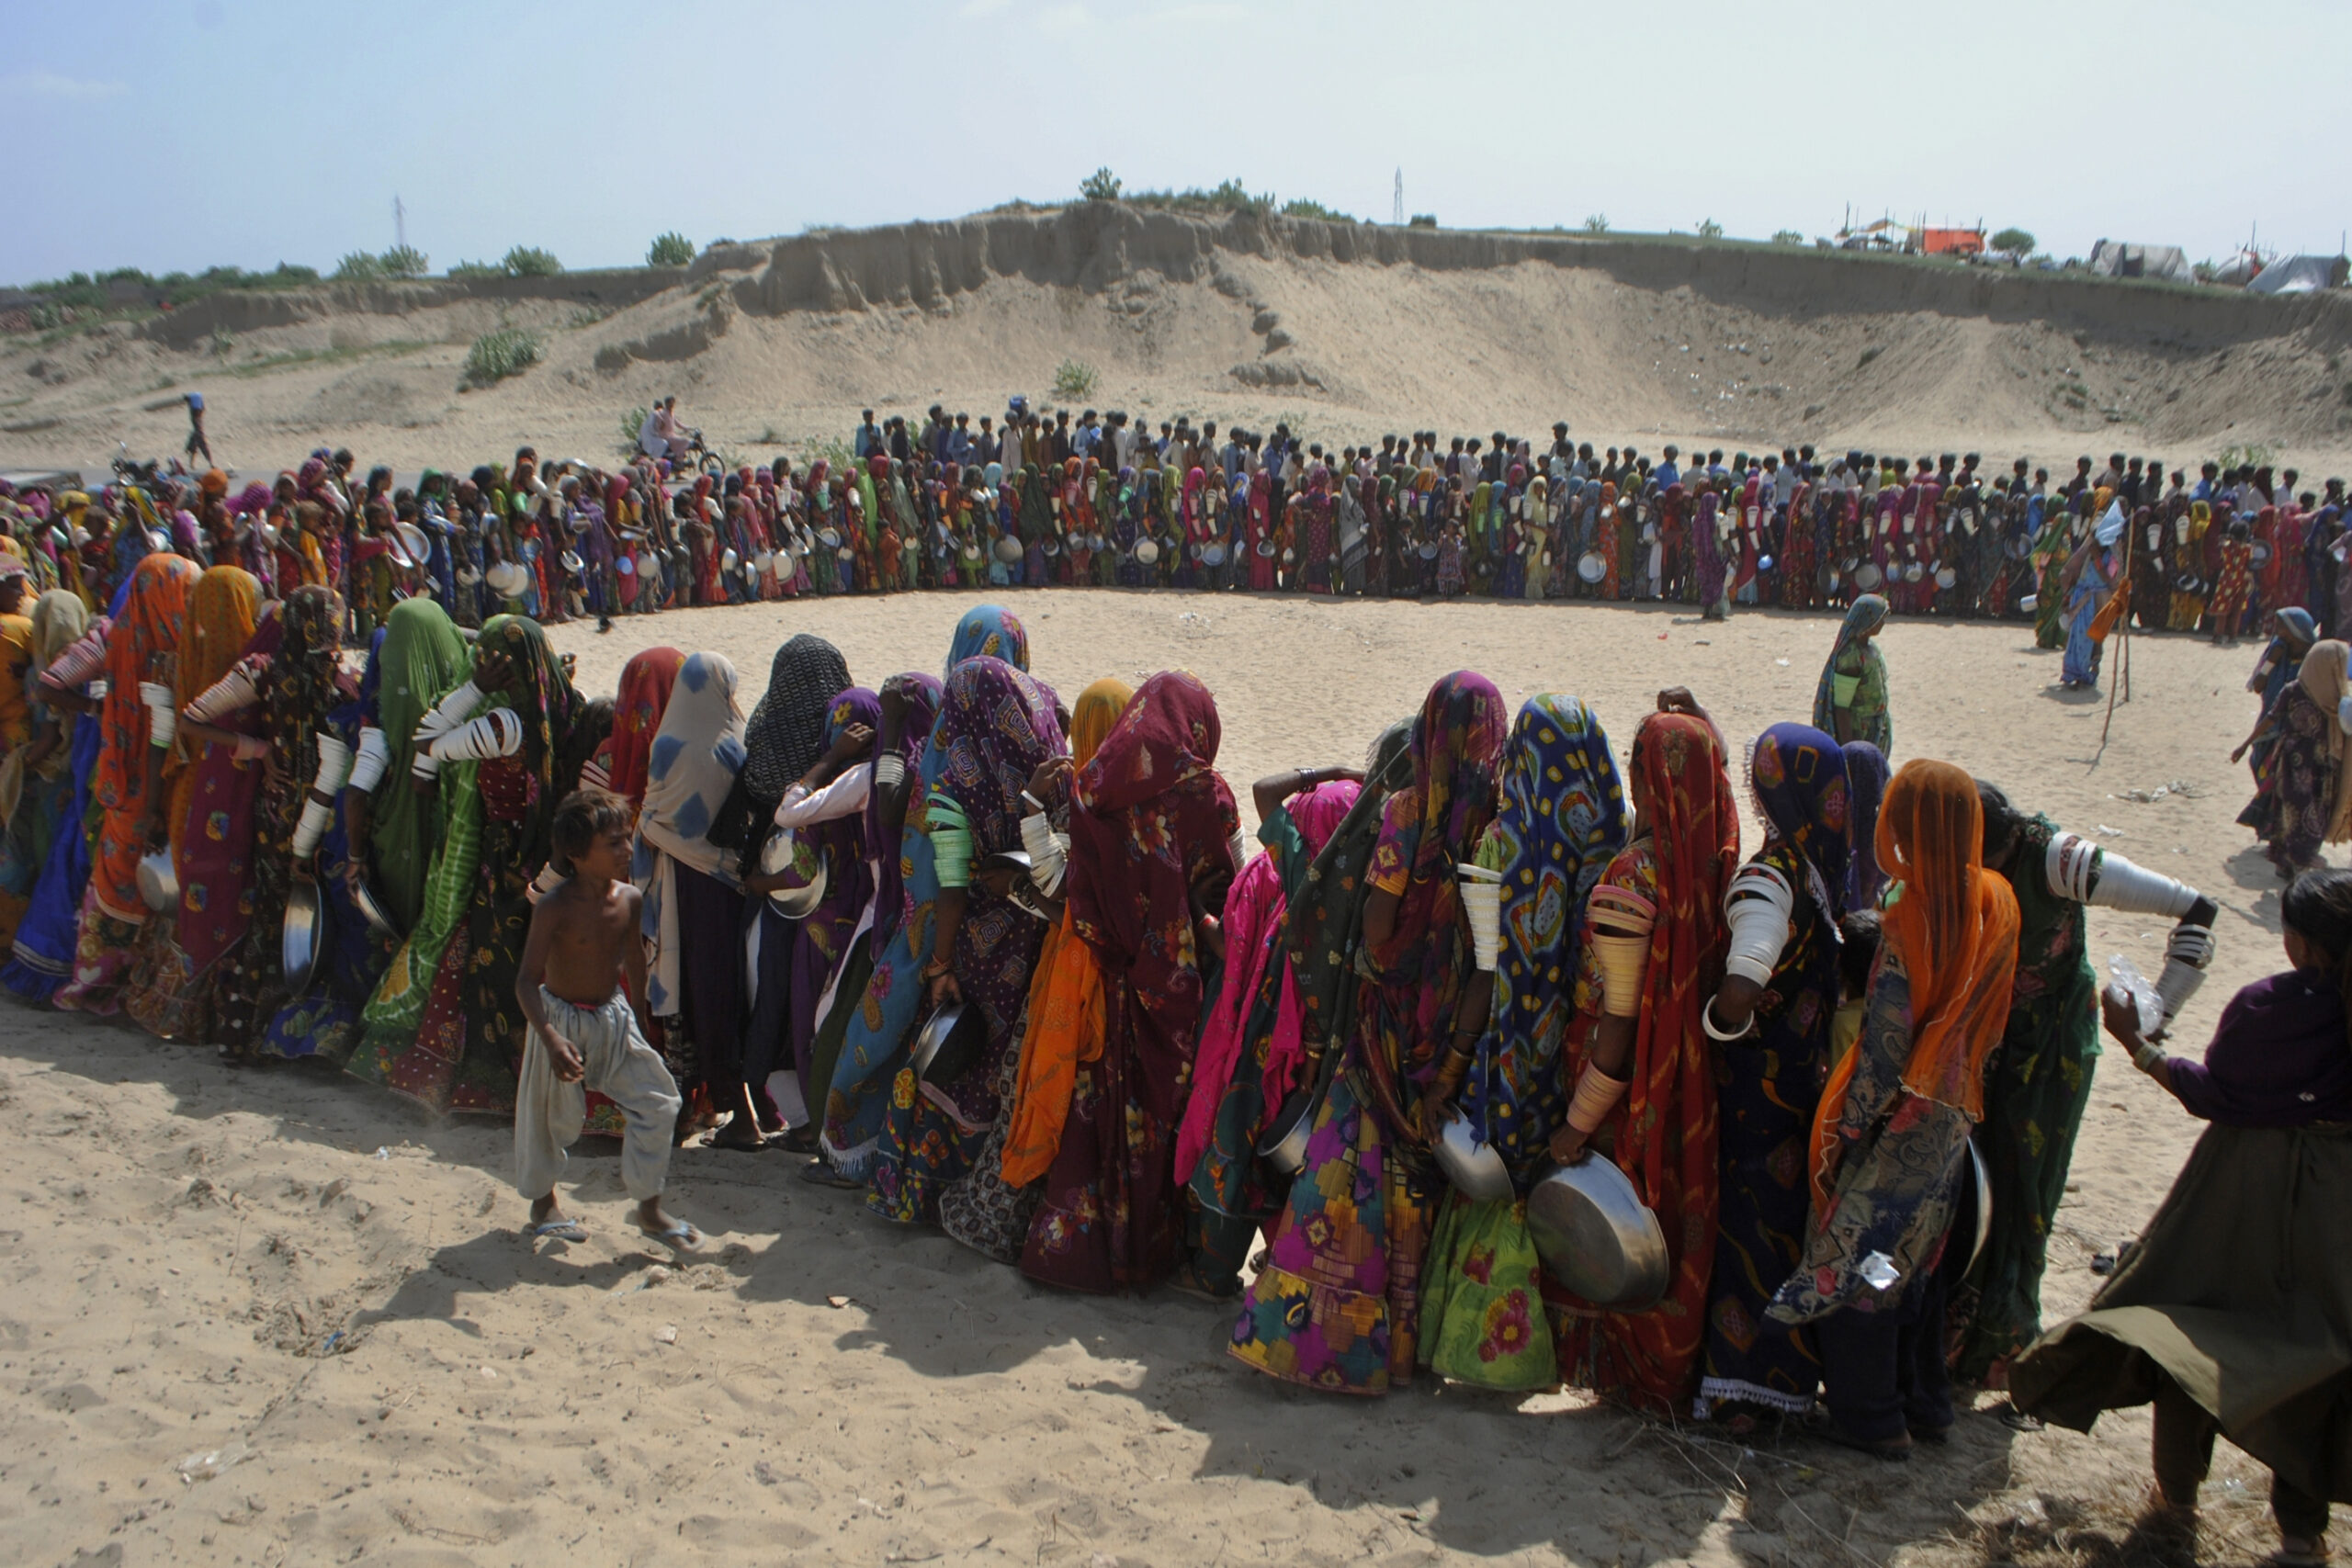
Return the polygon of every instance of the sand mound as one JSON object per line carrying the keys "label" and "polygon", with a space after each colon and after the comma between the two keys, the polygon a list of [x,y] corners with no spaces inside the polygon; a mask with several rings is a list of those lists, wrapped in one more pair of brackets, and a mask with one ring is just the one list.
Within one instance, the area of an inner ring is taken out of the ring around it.
{"label": "sand mound", "polygon": [[[1237,215],[1213,220],[1107,204],[718,246],[686,268],[218,295],[165,316],[0,352],[0,461],[90,461],[125,439],[138,451],[177,445],[176,389],[206,389],[215,443],[231,462],[259,469],[329,440],[406,466],[474,458],[525,442],[588,457],[610,453],[625,411],[671,390],[717,446],[749,458],[844,432],[859,407],[996,409],[1011,389],[1046,398],[1065,359],[1096,369],[1092,405],[1263,423],[1283,416],[1313,436],[1341,442],[1407,429],[1546,431],[1556,418],[1600,443],[1860,446],[1910,454],[1965,447],[2058,465],[2120,446],[2183,462],[2259,443],[2314,477],[2352,458],[2352,386],[2343,372],[2352,304],[2329,294],[2272,297],[1715,242],[1398,230]],[[503,323],[542,334],[544,362],[499,388],[460,394],[458,372],[472,337]],[[357,362],[398,371],[338,384]]]}

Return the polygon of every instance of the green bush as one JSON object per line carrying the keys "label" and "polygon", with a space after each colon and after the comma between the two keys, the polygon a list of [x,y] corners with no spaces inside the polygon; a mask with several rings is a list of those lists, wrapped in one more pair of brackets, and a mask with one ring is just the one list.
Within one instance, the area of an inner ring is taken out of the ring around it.
{"label": "green bush", "polygon": [[522,329],[503,327],[476,338],[466,362],[463,379],[465,385],[483,389],[524,371],[541,358],[541,344],[537,335]]}
{"label": "green bush", "polygon": [[429,269],[429,257],[413,246],[401,245],[384,252],[377,258],[383,276],[393,278],[416,278],[424,276]]}
{"label": "green bush", "polygon": [[508,276],[550,276],[560,275],[564,270],[560,261],[552,253],[535,247],[517,246],[511,249],[502,260],[501,267]]}
{"label": "green bush", "polygon": [[1098,376],[1094,367],[1085,362],[1066,358],[1057,368],[1052,384],[1055,395],[1067,400],[1080,400],[1092,396],[1098,382]]}
{"label": "green bush", "polygon": [[1411,228],[1419,228],[1436,229],[1439,225],[1435,214],[1415,214],[1410,217],[1408,226]]}
{"label": "green bush", "polygon": [[635,454],[639,447],[639,434],[650,411],[647,406],[639,405],[630,410],[621,417],[619,447],[624,453]]}
{"label": "green bush", "polygon": [[1319,202],[1307,198],[1293,198],[1283,203],[1281,209],[1282,215],[1287,217],[1311,219],[1335,222],[1351,223],[1355,220],[1352,216],[1329,208]]}
{"label": "green bush", "polygon": [[679,232],[673,231],[659,235],[651,243],[647,256],[647,265],[654,267],[683,267],[692,263],[696,254],[692,242]]}
{"label": "green bush", "polygon": [[366,281],[380,279],[385,276],[383,265],[376,255],[363,252],[347,253],[340,261],[333,276],[337,281]]}
{"label": "green bush", "polygon": [[1779,245],[1802,246],[1804,243],[1804,237],[1799,231],[1784,229],[1774,231],[1772,243]]}
{"label": "green bush", "polygon": [[1997,231],[1990,237],[1989,245],[1994,252],[2008,256],[2013,260],[2021,261],[2036,248],[2036,238],[2031,232],[2012,225]]}
{"label": "green bush", "polygon": [[1587,232],[1596,234],[1606,234],[1610,230],[1610,221],[1605,213],[1596,213],[1588,216],[1583,221],[1583,227]]}
{"label": "green bush", "polygon": [[499,264],[478,261],[463,261],[448,268],[446,276],[451,278],[477,278],[505,276],[504,269]]}
{"label": "green bush", "polygon": [[1702,239],[1716,239],[1722,237],[1724,231],[1721,224],[1710,217],[1702,220],[1697,229],[1698,235]]}
{"label": "green bush", "polygon": [[1121,197],[1122,182],[1108,166],[1102,166],[1083,180],[1080,188],[1082,197],[1089,201],[1117,201]]}

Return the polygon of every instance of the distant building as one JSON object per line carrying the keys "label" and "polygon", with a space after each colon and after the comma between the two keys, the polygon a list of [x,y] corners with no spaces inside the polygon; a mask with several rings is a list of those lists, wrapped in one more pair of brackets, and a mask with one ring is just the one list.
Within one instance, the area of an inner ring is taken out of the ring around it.
{"label": "distant building", "polygon": [[1987,247],[1985,232],[1981,226],[1970,229],[1944,228],[1924,228],[1917,231],[1920,249],[1927,255],[1951,255],[1964,258],[1974,258],[1985,254]]}

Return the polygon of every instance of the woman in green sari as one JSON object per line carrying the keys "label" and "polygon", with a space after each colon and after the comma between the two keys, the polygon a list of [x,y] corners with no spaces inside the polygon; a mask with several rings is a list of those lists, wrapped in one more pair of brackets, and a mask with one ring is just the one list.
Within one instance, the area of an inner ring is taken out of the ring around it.
{"label": "woman in green sari", "polygon": [[356,1076],[388,1084],[393,1065],[414,1045],[436,972],[466,914],[480,861],[482,812],[475,761],[447,764],[434,790],[420,793],[412,784],[414,737],[424,717],[453,694],[469,672],[470,659],[463,640],[437,606],[413,598],[395,607],[382,650],[378,721],[390,759],[373,792],[347,788],[344,800],[351,840],[366,847],[364,860],[391,918],[407,933],[363,1014],[364,1033],[347,1066]]}
{"label": "woman in green sari", "polygon": [[1833,735],[1841,745],[1855,740],[1870,741],[1891,759],[1893,754],[1892,729],[1884,660],[1873,639],[1887,620],[1888,602],[1877,593],[1859,595],[1849,607],[1818,684],[1812,727]]}

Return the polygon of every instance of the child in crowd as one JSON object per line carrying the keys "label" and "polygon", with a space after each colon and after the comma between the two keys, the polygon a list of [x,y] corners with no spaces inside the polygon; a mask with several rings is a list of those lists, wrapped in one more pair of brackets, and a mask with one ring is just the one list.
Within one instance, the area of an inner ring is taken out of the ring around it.
{"label": "child in crowd", "polygon": [[574,791],[560,804],[551,824],[551,864],[565,879],[537,902],[521,959],[515,992],[528,1028],[514,1117],[516,1187],[530,1202],[530,1236],[581,1240],[584,1228],[560,1213],[554,1190],[584,1123],[586,1089],[611,1098],[626,1118],[621,1176],[637,1207],[636,1223],[652,1237],[683,1251],[701,1242],[695,1226],[665,1214],[661,1201],[681,1099],[675,1081],[647,1041],[637,1010],[646,994],[647,963],[640,932],[641,896],[628,879],[631,851],[631,813],[627,802],[599,788]]}

